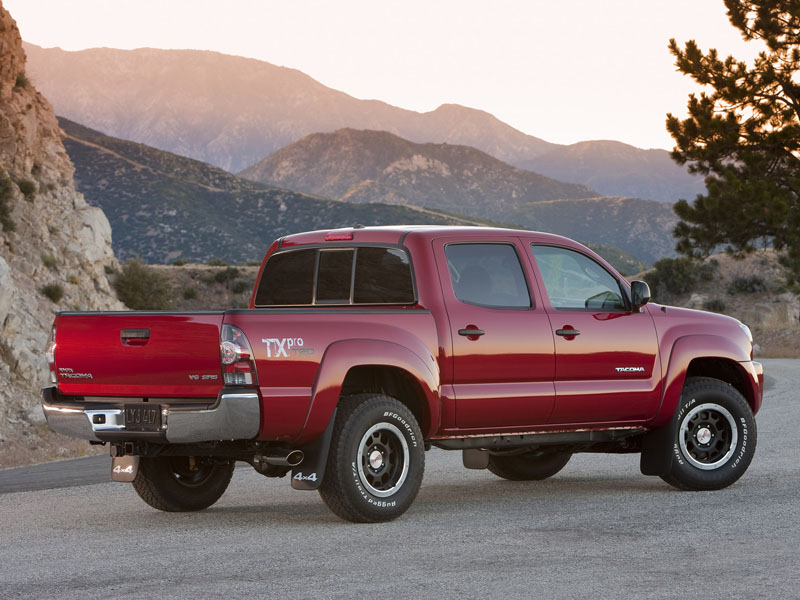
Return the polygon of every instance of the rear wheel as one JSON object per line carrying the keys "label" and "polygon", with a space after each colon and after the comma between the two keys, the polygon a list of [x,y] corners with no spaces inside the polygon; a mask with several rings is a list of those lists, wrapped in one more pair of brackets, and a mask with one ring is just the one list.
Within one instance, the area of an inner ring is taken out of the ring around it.
{"label": "rear wheel", "polygon": [[391,520],[403,514],[413,502],[421,485],[424,469],[424,448],[421,430],[414,416],[407,407],[389,396],[374,394],[360,394],[344,399],[338,407],[324,479],[319,491],[323,500],[332,511],[343,519],[355,522],[374,522]]}
{"label": "rear wheel", "polygon": [[168,457],[141,457],[138,472],[133,482],[133,487],[141,498],[149,505],[160,510],[171,512],[196,511],[204,509],[215,503],[227,489],[234,470],[234,461],[223,460],[206,457],[189,457],[172,456]]}
{"label": "rear wheel", "polygon": [[684,387],[676,417],[677,421],[676,431],[671,450],[674,454],[671,469],[662,479],[677,488],[691,490],[714,490],[726,487],[738,480],[748,468],[755,451],[757,434],[754,416],[744,397],[730,385],[717,379],[697,377],[688,379]]}
{"label": "rear wheel", "polygon": [[551,477],[563,469],[571,457],[571,453],[542,450],[534,450],[521,452],[490,454],[488,468],[494,474],[502,478],[515,481],[536,480],[541,480]]}

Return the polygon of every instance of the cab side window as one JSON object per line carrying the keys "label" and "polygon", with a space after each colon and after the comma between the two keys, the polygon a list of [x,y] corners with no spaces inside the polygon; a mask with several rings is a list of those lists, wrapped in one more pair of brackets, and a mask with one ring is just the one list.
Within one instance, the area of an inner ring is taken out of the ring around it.
{"label": "cab side window", "polygon": [[446,245],[445,250],[449,272],[455,295],[461,302],[493,308],[529,308],[531,304],[530,296],[525,278],[516,252],[513,246],[509,244],[459,243]]}
{"label": "cab side window", "polygon": [[552,307],[559,310],[581,310],[614,311],[625,310],[626,306],[619,283],[607,270],[590,258],[576,251],[560,247],[533,245],[531,247]]}

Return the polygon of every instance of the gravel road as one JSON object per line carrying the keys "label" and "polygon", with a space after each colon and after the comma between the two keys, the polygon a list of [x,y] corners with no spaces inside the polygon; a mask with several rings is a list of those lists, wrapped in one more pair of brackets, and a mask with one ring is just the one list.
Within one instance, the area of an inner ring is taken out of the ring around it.
{"label": "gravel road", "polygon": [[[129,485],[105,482],[88,485],[107,469],[104,456],[0,473],[0,598],[210,598],[219,597],[298,598],[755,598],[800,598],[800,449],[800,360],[764,360],[769,386],[758,422],[759,436],[757,454],[747,474],[733,487],[717,492],[678,492],[659,480],[638,474],[638,456],[577,455],[558,476],[543,482],[516,483],[499,480],[488,472],[464,470],[459,452],[429,451],[425,479],[415,505],[396,522],[357,526],[339,520],[328,511],[316,493],[292,491],[286,479],[266,479],[241,464],[229,489],[217,505],[199,514],[165,514],[145,506]],[[70,487],[21,491],[45,485]]]}

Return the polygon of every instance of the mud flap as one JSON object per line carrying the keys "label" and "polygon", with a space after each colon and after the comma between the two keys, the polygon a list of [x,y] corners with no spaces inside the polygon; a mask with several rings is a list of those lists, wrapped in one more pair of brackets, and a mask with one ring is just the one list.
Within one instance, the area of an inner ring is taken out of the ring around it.
{"label": "mud flap", "polygon": [[665,475],[670,472],[672,465],[677,428],[677,419],[673,418],[669,424],[648,433],[643,437],[640,464],[640,469],[643,475],[658,476]]}
{"label": "mud flap", "polygon": [[462,461],[464,466],[468,469],[473,469],[480,470],[488,468],[489,460],[489,453],[487,450],[477,449],[464,449],[462,452]]}
{"label": "mud flap", "polygon": [[302,490],[317,490],[321,485],[325,470],[336,413],[335,409],[327,427],[327,428],[317,441],[301,448],[304,453],[304,460],[292,470],[291,485],[293,489]]}
{"label": "mud flap", "polygon": [[138,472],[139,460],[139,456],[126,455],[113,457],[111,469],[111,480],[118,482],[124,482],[128,483],[134,480]]}

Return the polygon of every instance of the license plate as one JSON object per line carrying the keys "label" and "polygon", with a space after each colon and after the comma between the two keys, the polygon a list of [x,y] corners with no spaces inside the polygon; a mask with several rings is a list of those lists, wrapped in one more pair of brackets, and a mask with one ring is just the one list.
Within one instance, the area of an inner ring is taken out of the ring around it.
{"label": "license plate", "polygon": [[160,404],[140,403],[134,404],[125,404],[125,426],[127,431],[159,431],[161,428],[161,408]]}

